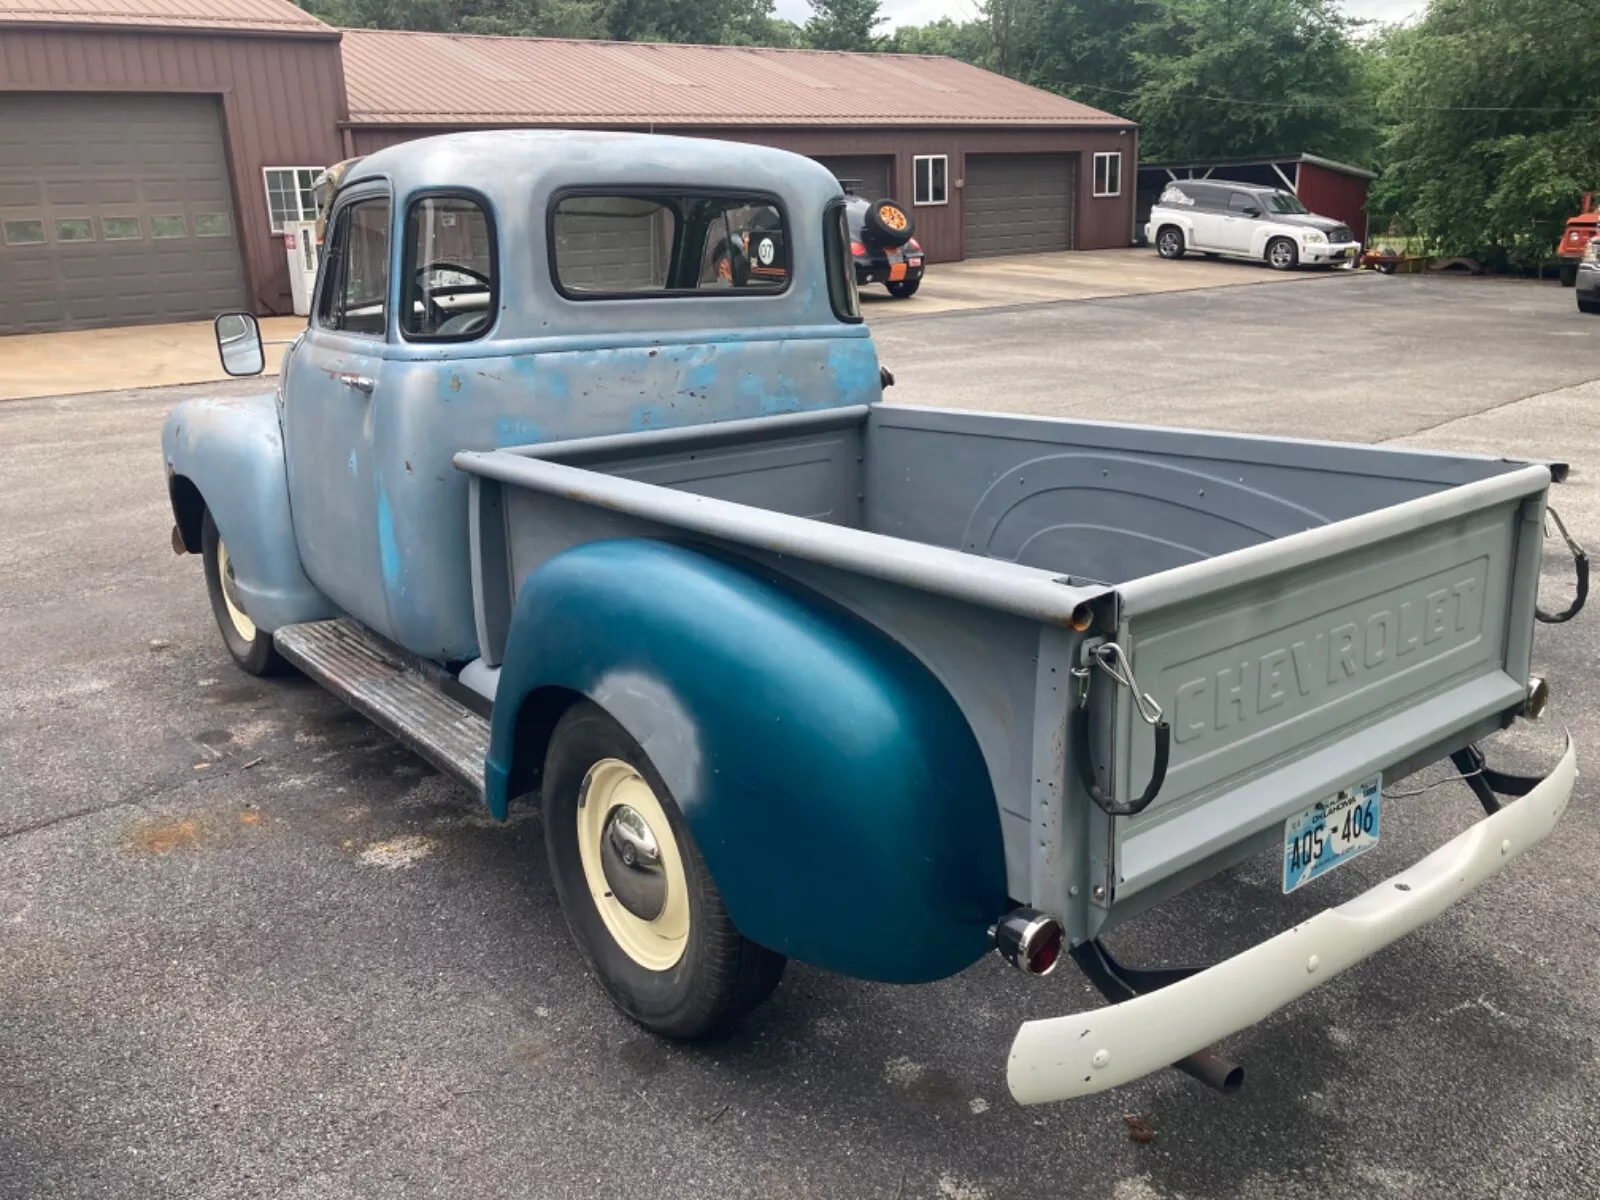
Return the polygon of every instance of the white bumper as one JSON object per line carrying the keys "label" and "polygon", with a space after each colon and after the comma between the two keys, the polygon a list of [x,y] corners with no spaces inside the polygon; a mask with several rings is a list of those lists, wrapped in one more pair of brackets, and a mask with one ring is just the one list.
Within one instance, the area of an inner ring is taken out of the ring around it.
{"label": "white bumper", "polygon": [[1354,262],[1360,259],[1362,245],[1358,241],[1347,243],[1332,243],[1302,244],[1300,250],[1302,261],[1314,263],[1339,262]]}
{"label": "white bumper", "polygon": [[1103,1091],[1147,1075],[1250,1025],[1440,914],[1549,834],[1568,804],[1577,776],[1575,751],[1569,737],[1564,755],[1552,773],[1525,796],[1475,824],[1413,866],[1351,900],[1190,978],[1122,1003],[1084,1013],[1029,1022],[1021,1026],[1010,1050],[1007,1077],[1012,1096],[1023,1105],[1062,1100]]}

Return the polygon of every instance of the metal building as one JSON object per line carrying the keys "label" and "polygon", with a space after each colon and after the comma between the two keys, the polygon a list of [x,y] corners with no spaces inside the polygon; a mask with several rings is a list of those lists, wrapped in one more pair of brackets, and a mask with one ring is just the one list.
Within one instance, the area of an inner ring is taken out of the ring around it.
{"label": "metal building", "polygon": [[871,196],[890,195],[911,206],[929,260],[1127,245],[1133,233],[1137,127],[1131,122],[951,59],[932,57],[331,29],[287,0],[0,0],[0,333],[195,319],[238,306],[266,314],[292,311],[284,236],[286,223],[315,215],[310,182],[329,163],[403,140],[452,130],[503,127],[574,127],[667,132],[759,142],[812,156]]}

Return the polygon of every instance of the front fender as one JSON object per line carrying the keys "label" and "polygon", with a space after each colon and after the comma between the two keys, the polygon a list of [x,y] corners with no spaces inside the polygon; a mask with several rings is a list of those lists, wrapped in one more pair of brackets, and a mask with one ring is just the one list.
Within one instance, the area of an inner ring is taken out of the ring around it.
{"label": "front fender", "polygon": [[494,705],[486,781],[490,809],[504,816],[509,780],[528,776],[517,755],[542,755],[542,745],[529,745],[521,712],[555,688],[588,696],[617,719],[643,747],[672,791],[720,890],[730,918],[746,937],[797,959],[856,977],[915,983],[951,975],[985,953],[988,927],[1007,905],[998,810],[981,751],[954,701],[922,663],[876,628],[826,599],[751,565],[660,541],[624,539],[585,544],[547,561],[527,578],[517,600]]}
{"label": "front fender", "polygon": [[237,593],[243,609],[267,633],[287,624],[336,616],[338,611],[305,576],[298,554],[289,503],[282,436],[274,397],[269,393],[255,396],[199,399],[182,402],[167,416],[162,435],[163,453],[174,514],[184,546],[192,552],[199,552],[200,513],[196,500],[208,508],[233,564]]}

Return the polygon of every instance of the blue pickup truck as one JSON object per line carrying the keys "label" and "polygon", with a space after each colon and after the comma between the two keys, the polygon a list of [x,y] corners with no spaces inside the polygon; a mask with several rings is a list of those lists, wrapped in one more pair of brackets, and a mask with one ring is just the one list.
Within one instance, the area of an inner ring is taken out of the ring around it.
{"label": "blue pickup truck", "polygon": [[[1173,1064],[1224,1090],[1243,1077],[1217,1043],[1440,913],[1549,834],[1567,804],[1577,771],[1571,745],[1541,780],[1489,768],[1476,742],[1543,707],[1549,689],[1529,672],[1549,487],[1564,471],[1549,463],[897,406],[857,305],[845,195],[822,166],[774,149],[639,135],[502,131],[445,136],[382,150],[345,169],[332,199],[310,326],[287,348],[275,394],[185,402],[162,435],[177,551],[200,555],[222,641],[241,668],[260,675],[297,667],[473,791],[502,819],[516,796],[539,796],[551,872],[576,945],[621,1011],[660,1035],[693,1039],[736,1023],[775,989],[789,958],[864,979],[914,984],[958,973],[991,951],[1036,977],[1070,957],[1112,1003],[1020,1027],[1007,1065],[1011,1093],[1024,1104],[1086,1095]],[[1453,758],[1486,810],[1479,822],[1387,881],[1221,963],[1180,970],[1137,969],[1113,958],[1103,934],[1249,855],[1280,855],[1289,893],[1379,845],[1395,780]],[[223,363],[233,375],[260,372],[264,353],[254,318],[230,313],[217,320]]]}

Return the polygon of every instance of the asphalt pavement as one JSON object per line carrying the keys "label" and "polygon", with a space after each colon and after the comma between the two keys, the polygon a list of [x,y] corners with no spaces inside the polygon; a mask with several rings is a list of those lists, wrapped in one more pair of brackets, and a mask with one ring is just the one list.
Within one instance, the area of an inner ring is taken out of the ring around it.
{"label": "asphalt pavement", "polygon": [[[1226,1044],[1250,1073],[1244,1091],[1224,1099],[1172,1071],[1082,1102],[1022,1109],[1005,1092],[1004,1058],[1017,1022],[1097,1003],[1072,971],[1032,982],[991,959],[944,983],[912,988],[866,985],[793,964],[775,997],[730,1038],[696,1047],[657,1042],[614,1013],[571,946],[544,863],[538,819],[525,808],[498,826],[462,791],[303,679],[256,681],[234,670],[213,627],[198,558],[172,556],[158,435],[164,413],[193,387],[0,402],[0,1098],[0,1197],[635,1198],[1282,1200],[1317,1197],[1594,1197],[1600,1184],[1600,884],[1600,794],[1588,773],[1558,834],[1442,918]],[[1552,285],[1355,275],[1264,288],[1242,287],[896,319],[879,330],[897,401],[1347,440],[1385,440],[1571,462],[1572,477],[1553,497],[1578,536],[1600,546],[1600,324]],[[1271,860],[1248,863],[1119,932],[1113,946],[1133,960],[1206,961],[1234,952],[1379,881],[1476,819],[1467,789],[1452,783],[1386,806],[1380,848],[1286,899]],[[1495,758],[1516,769],[1550,765],[1570,727],[1587,767],[1600,745],[1600,608],[1537,634],[1535,665],[1556,690],[1547,720],[1496,740]],[[1569,568],[1549,543],[1546,607],[1569,595]]]}

